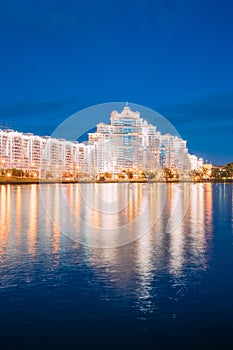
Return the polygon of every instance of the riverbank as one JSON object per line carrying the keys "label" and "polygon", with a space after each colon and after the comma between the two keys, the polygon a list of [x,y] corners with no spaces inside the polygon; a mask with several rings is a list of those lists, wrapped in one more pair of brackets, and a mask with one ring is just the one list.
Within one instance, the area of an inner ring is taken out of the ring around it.
{"label": "riverbank", "polygon": [[10,177],[4,176],[0,176],[0,184],[19,184],[17,185],[24,184],[54,184],[61,183],[65,184],[65,183],[69,184],[76,183],[102,183],[100,184],[109,183],[163,183],[204,183],[208,182],[215,183],[233,183],[233,179],[217,180],[213,179],[193,180],[152,180],[144,179],[136,180],[132,179],[124,180],[107,180],[103,181],[91,180],[70,180],[62,179],[64,180],[52,179],[27,178],[21,177],[16,177],[12,176]]}

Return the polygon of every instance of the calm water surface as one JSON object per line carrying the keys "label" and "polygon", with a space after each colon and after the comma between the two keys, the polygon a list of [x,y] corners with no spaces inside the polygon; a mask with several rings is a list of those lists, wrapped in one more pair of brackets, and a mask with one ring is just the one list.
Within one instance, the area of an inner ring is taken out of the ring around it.
{"label": "calm water surface", "polygon": [[233,193],[231,184],[110,184],[0,185],[0,330],[3,348],[27,347],[33,349],[37,345],[45,349],[64,348],[68,349],[103,348],[112,348],[114,344],[119,348],[184,349],[233,349]]}

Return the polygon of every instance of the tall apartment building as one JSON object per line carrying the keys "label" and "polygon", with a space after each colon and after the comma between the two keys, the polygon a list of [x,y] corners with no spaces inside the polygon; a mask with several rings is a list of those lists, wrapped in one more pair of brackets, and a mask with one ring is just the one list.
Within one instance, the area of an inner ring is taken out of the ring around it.
{"label": "tall apartment building", "polygon": [[156,127],[148,123],[140,117],[140,113],[131,111],[129,107],[126,105],[121,113],[114,111],[111,113],[110,124],[100,123],[97,126],[97,132],[88,134],[89,142],[95,144],[97,149],[97,168],[99,172],[108,171],[113,171],[117,172],[121,169],[131,168],[154,169],[156,166],[156,160],[154,156],[154,152],[156,143]]}
{"label": "tall apartment building", "polygon": [[188,166],[190,170],[194,170],[201,169],[203,166],[203,159],[201,158],[198,159],[195,155],[188,154]]}
{"label": "tall apartment building", "polygon": [[187,141],[180,138],[179,137],[168,134],[162,135],[159,132],[157,135],[158,141],[157,146],[158,144],[160,159],[160,163],[163,169],[164,168],[176,168],[179,172],[185,170],[189,168],[188,157]]}
{"label": "tall apartment building", "polygon": [[8,129],[9,130],[0,130],[0,169],[3,171],[9,169],[20,169],[30,176],[37,176],[42,178],[49,177],[58,177],[65,174],[75,176],[82,170],[81,166],[85,158],[85,151],[86,147],[81,143],[68,141],[64,139],[56,139],[48,136],[42,137],[29,133],[22,133]]}
{"label": "tall apartment building", "polygon": [[[116,172],[121,169],[132,168],[138,168],[147,171],[154,171],[160,168],[176,168],[178,172],[182,172],[191,169],[190,157],[188,152],[187,141],[180,138],[180,137],[169,134],[162,134],[156,130],[156,126],[151,125],[147,121],[140,117],[140,113],[131,111],[129,107],[125,106],[122,112],[112,111],[110,119],[110,124],[100,123],[97,126],[97,131],[94,133],[89,133],[89,142],[95,144],[97,149],[97,157],[96,166],[99,172],[109,171]],[[192,155],[192,168],[194,164],[194,157],[196,160],[195,166],[199,167],[201,163],[198,163],[197,157]]]}

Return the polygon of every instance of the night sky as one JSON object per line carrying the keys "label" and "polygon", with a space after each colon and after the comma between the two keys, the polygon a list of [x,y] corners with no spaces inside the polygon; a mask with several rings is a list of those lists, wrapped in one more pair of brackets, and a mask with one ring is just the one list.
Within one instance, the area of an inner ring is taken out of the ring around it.
{"label": "night sky", "polygon": [[9,0],[0,2],[0,42],[1,46],[0,65],[1,92],[0,97],[0,124],[21,131],[32,132],[41,135],[49,135],[65,119],[73,113],[85,107],[105,102],[120,101],[127,101],[149,107],[164,115],[177,129],[183,138],[187,139],[190,152],[216,164],[224,164],[233,160],[233,12],[233,0],[155,0],[131,1],[37,0]]}

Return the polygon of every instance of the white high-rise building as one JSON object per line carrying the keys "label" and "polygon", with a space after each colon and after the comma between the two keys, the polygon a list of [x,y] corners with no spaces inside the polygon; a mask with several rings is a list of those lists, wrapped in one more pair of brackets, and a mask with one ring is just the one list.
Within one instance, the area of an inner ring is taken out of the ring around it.
{"label": "white high-rise building", "polygon": [[154,170],[156,166],[156,158],[154,153],[156,142],[156,127],[148,123],[140,117],[140,113],[131,111],[129,107],[125,106],[121,114],[114,110],[111,114],[111,124],[99,123],[97,126],[97,132],[88,134],[90,143],[95,143],[97,148],[97,172],[111,171],[112,172],[118,172],[123,169],[136,168],[140,168],[150,170]]}
{"label": "white high-rise building", "polygon": [[157,135],[158,141],[157,146],[158,144],[160,159],[160,163],[163,168],[176,168],[179,172],[184,170],[188,168],[188,150],[186,145],[187,143],[188,142],[182,139],[177,136],[174,136],[170,134],[166,134],[162,135],[159,132]]}
{"label": "white high-rise building", "polygon": [[82,165],[85,158],[85,151],[87,147],[81,143],[68,141],[64,139],[58,139],[47,136],[48,137],[42,137],[29,133],[22,133],[8,129],[9,130],[0,130],[0,168],[2,172],[12,169],[22,170],[26,175],[39,177],[43,178],[48,177],[58,178],[65,174],[68,176],[76,176],[82,169],[79,167]]}
{"label": "white high-rise building", "polygon": [[201,158],[198,159],[195,155],[188,154],[189,168],[191,170],[198,170],[202,168],[203,166],[203,159]]}
{"label": "white high-rise building", "polygon": [[22,133],[8,129],[9,130],[0,130],[0,170],[4,172],[8,169],[20,169],[28,176],[35,176],[43,178],[50,177],[54,178],[67,177],[77,178],[77,176],[95,179],[99,174],[108,172],[117,174],[123,171],[140,172],[154,172],[159,169],[164,168],[172,168],[181,174],[185,171],[200,169],[203,164],[203,160],[199,159],[195,156],[188,153],[187,142],[179,137],[169,134],[162,134],[157,131],[156,127],[150,124],[140,116],[140,113],[131,111],[129,107],[125,106],[122,112],[112,111],[110,118],[110,124],[102,123],[98,123],[96,132],[88,134],[88,142],[80,143],[63,139],[59,139],[48,136],[43,137],[28,133]]}
{"label": "white high-rise building", "polygon": [[97,126],[97,131],[94,133],[89,133],[89,142],[96,144],[98,156],[97,167],[99,172],[109,171],[114,172],[128,168],[140,168],[144,171],[154,171],[159,168],[176,168],[179,173],[190,168],[189,160],[188,156],[187,141],[175,136],[168,134],[163,135],[156,130],[156,126],[151,125],[147,121],[140,117],[140,113],[131,111],[127,105],[121,113],[114,111],[111,113],[110,124],[100,123]]}

